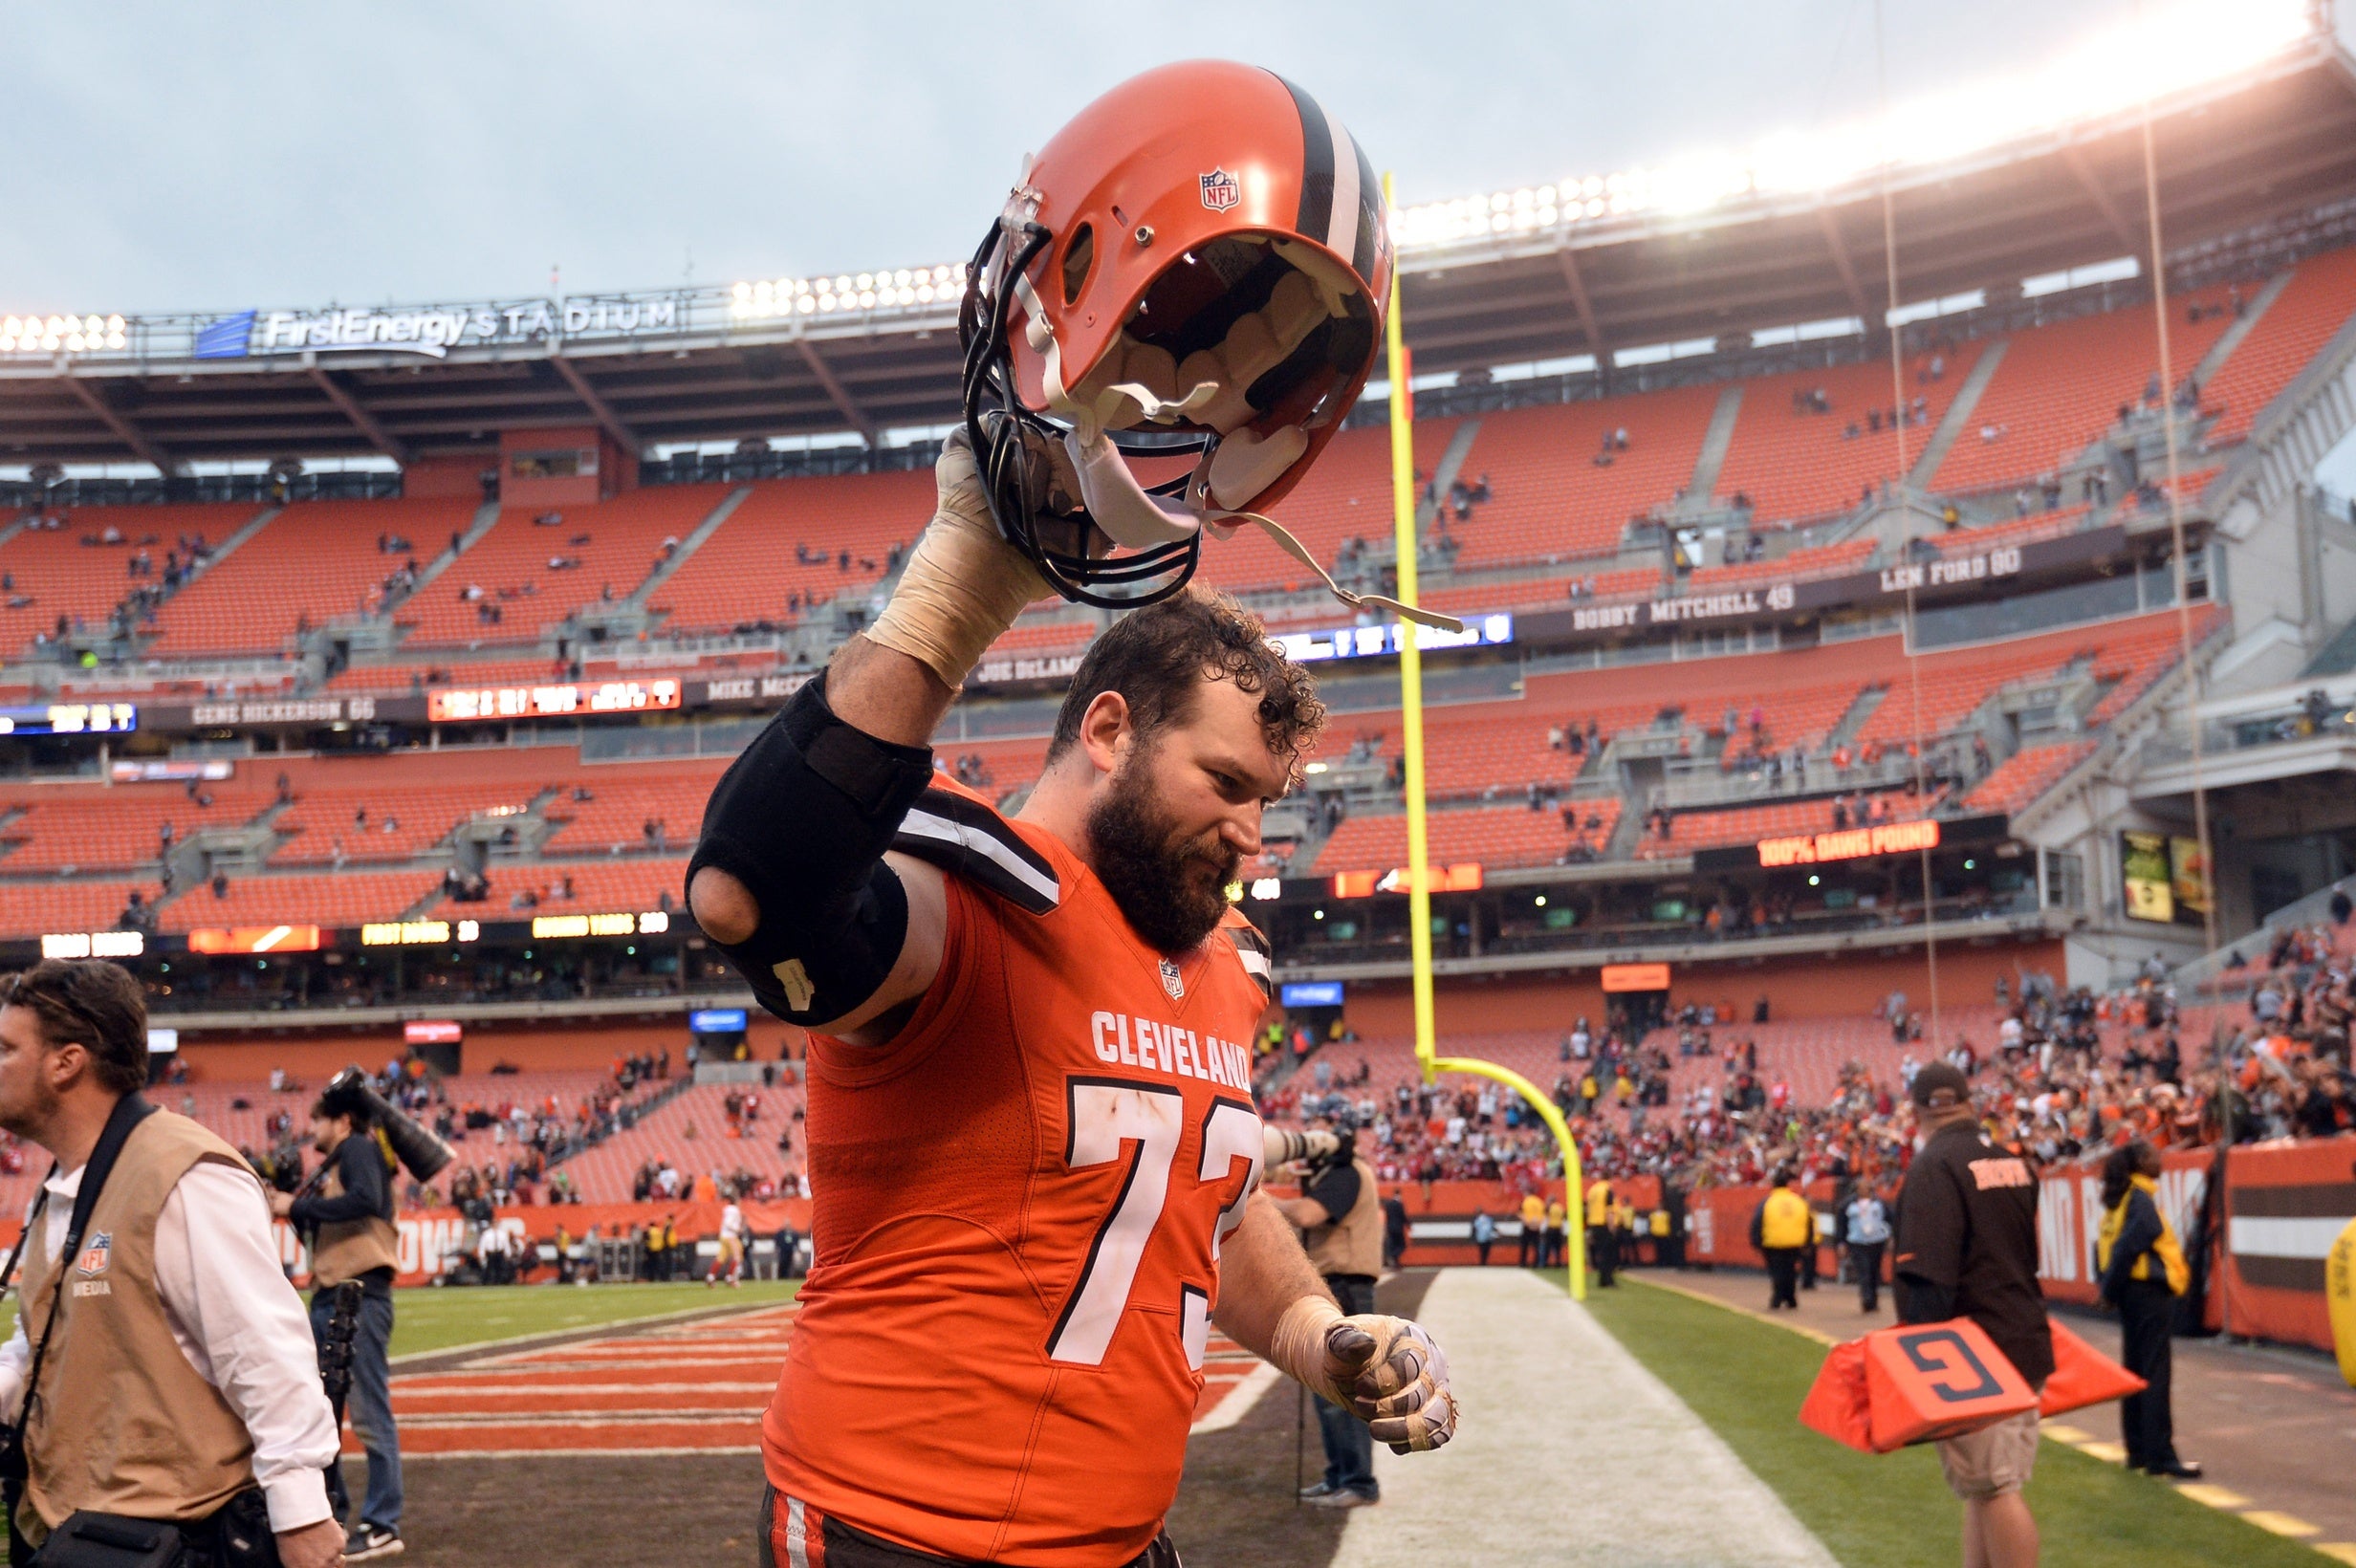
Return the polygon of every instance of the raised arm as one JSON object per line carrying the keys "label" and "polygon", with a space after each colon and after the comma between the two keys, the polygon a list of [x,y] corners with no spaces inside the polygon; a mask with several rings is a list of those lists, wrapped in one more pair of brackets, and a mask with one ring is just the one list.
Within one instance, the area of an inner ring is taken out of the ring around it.
{"label": "raised arm", "polygon": [[797,694],[727,772],[713,793],[688,877],[688,904],[699,926],[729,956],[768,1010],[798,1025],[873,1044],[891,1036],[937,974],[946,925],[946,894],[938,871],[886,852],[911,805],[932,780],[931,734],[979,656],[1028,604],[1050,591],[1035,570],[998,535],[963,435],[951,437],[936,468],[939,503],[886,609],[871,629],[840,649],[826,672]]}

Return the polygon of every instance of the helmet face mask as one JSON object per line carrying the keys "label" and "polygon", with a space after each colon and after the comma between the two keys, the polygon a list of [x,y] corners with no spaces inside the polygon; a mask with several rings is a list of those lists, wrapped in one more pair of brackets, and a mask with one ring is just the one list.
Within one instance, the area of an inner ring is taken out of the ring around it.
{"label": "helmet face mask", "polygon": [[[966,425],[999,530],[1066,599],[1111,608],[1151,602],[1179,591],[1200,564],[1203,526],[1232,525],[1287,493],[1339,426],[1374,366],[1389,279],[1389,239],[1378,185],[1346,131],[1298,88],[1260,69],[1221,62],[1191,62],[1148,72],[1093,102],[1031,163],[973,258],[960,317]],[[1191,459],[1191,470],[1146,485],[1129,468],[1129,459]]]}

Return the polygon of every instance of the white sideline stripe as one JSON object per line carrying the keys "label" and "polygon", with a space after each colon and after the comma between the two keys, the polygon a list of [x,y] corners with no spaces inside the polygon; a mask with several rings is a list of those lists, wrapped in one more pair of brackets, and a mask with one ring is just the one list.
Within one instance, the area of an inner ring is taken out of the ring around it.
{"label": "white sideline stripe", "polygon": [[[1464,1268],[1441,1271],[1417,1315],[1447,1353],[1461,1417],[1457,1438],[1438,1452],[1396,1456],[1378,1444],[1374,1457],[1383,1506],[1351,1513],[1331,1568],[1427,1568],[1435,1563],[1502,1568],[1688,1568],[1705,1564],[1763,1568],[1839,1568],[1836,1560],[1712,1430],[1558,1286],[1525,1270]],[[1642,1506],[1614,1503],[1613,1479],[1641,1486]]]}
{"label": "white sideline stripe", "polygon": [[2237,1255],[2325,1260],[2342,1230],[2349,1225],[2349,1215],[2319,1217],[2234,1216],[2229,1230],[2231,1252]]}
{"label": "white sideline stripe", "polygon": [[1229,1392],[1225,1398],[1207,1414],[1194,1422],[1190,1428],[1190,1435],[1229,1429],[1238,1424],[1272,1385],[1280,1380],[1282,1374],[1273,1364],[1261,1361]]}
{"label": "white sideline stripe", "polygon": [[994,837],[929,813],[911,809],[904,820],[900,831],[927,839],[958,845],[986,859],[1053,905],[1059,904],[1059,889],[1055,881],[1042,875]]}

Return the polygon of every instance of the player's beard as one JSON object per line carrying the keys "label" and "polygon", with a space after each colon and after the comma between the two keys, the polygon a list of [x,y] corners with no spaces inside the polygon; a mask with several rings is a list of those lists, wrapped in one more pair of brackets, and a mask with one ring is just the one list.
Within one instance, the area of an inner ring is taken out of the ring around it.
{"label": "player's beard", "polygon": [[1227,907],[1225,889],[1234,879],[1241,858],[1216,835],[1189,836],[1173,829],[1153,777],[1150,751],[1132,752],[1087,812],[1086,824],[1097,874],[1136,933],[1158,952],[1173,957],[1194,949],[1216,927]]}

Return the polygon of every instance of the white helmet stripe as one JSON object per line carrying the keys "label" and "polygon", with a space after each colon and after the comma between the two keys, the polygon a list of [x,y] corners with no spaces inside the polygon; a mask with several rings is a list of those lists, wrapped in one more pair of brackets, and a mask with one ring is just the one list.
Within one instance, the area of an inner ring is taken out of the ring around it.
{"label": "white helmet stripe", "polygon": [[1360,182],[1362,162],[1354,141],[1340,120],[1320,104],[1332,142],[1334,188],[1323,242],[1329,250],[1342,256],[1354,258],[1357,247],[1361,201]]}

